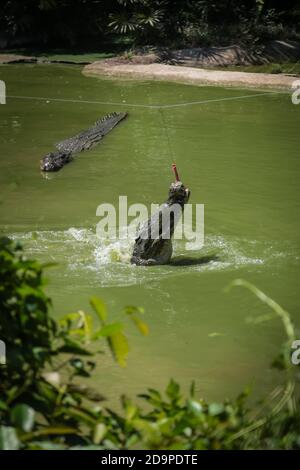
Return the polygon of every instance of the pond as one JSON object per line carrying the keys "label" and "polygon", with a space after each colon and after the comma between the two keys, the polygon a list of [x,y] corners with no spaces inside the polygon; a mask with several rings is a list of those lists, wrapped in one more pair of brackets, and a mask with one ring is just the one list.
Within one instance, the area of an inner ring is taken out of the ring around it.
{"label": "pond", "polygon": [[[149,337],[142,337],[132,329],[127,329],[131,348],[127,369],[120,369],[107,354],[100,360],[94,381],[113,404],[122,392],[132,396],[148,387],[163,388],[172,376],[186,389],[195,379],[197,394],[210,400],[233,397],[249,384],[257,395],[270,390],[281,378],[269,366],[285,336],[279,319],[257,324],[249,320],[270,311],[246,290],[237,288],[226,294],[223,289],[236,278],[243,278],[253,283],[287,309],[299,328],[300,187],[299,182],[300,107],[293,105],[289,94],[215,87],[200,87],[164,82],[106,80],[84,77],[78,66],[44,65],[12,65],[0,67],[0,79],[5,80],[7,89],[7,104],[0,106],[0,231],[21,241],[28,255],[43,261],[56,262],[57,266],[47,270],[47,291],[53,300],[53,314],[58,318],[64,314],[79,309],[90,311],[89,299],[93,294],[101,297],[108,305],[111,319],[121,318],[124,305],[137,305],[145,308],[145,319],[150,329]],[[191,257],[191,263],[145,268],[132,266],[124,259],[130,255],[131,244],[125,240],[103,240],[96,237],[96,207],[103,202],[118,205],[119,195],[127,195],[129,204],[139,202],[148,205],[164,202],[173,177],[170,167],[174,158],[183,181],[191,190],[191,203],[205,204],[205,242],[201,249],[186,251],[185,241],[174,241],[174,257],[178,260]],[[98,118],[109,111],[129,111],[129,117],[91,151],[83,153],[58,173],[43,176],[39,169],[39,159],[53,149],[55,143],[88,127]],[[160,111],[154,105],[167,106]],[[183,106],[170,106],[198,102]]]}

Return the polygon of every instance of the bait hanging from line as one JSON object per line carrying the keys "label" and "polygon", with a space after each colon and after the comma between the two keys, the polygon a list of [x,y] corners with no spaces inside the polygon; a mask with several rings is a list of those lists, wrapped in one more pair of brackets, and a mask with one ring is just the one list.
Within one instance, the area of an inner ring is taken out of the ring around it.
{"label": "bait hanging from line", "polygon": [[173,152],[172,149],[168,131],[165,121],[162,109],[163,108],[159,108],[159,110],[161,115],[163,126],[165,133],[166,133],[170,157],[173,163],[172,164],[172,169],[174,173],[175,177],[175,181],[179,183],[180,179],[175,161],[175,157]]}

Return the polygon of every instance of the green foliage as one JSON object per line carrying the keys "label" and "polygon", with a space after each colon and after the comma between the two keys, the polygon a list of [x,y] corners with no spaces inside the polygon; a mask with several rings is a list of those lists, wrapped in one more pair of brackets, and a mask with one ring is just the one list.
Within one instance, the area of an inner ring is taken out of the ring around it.
{"label": "green foliage", "polygon": [[[0,338],[6,342],[7,364],[0,367],[1,398],[0,403],[0,450],[30,449],[34,450],[85,449],[193,449],[241,449],[264,448],[300,449],[300,413],[295,401],[295,387],[288,356],[290,344],[294,337],[294,329],[288,313],[279,305],[250,283],[242,280],[235,280],[231,286],[246,287],[272,310],[282,320],[288,339],[279,366],[288,374],[285,385],[278,387],[258,406],[249,408],[246,401],[250,390],[246,390],[235,400],[225,400],[220,403],[210,403],[196,397],[194,382],[188,394],[183,394],[177,381],[170,380],[164,394],[152,388],[140,395],[138,404],[124,396],[121,397],[122,413],[103,407],[104,397],[99,391],[90,387],[88,381],[95,369],[99,341],[105,339],[116,361],[123,367],[126,363],[128,348],[124,321],[110,322],[106,306],[101,299],[92,296],[90,303],[95,315],[91,315],[81,311],[68,314],[58,322],[54,321],[49,314],[50,301],[44,292],[44,282],[41,265],[35,261],[25,259],[21,247],[6,239],[0,239]],[[124,318],[132,322],[143,335],[148,334],[148,327],[142,319],[143,309],[131,306],[124,308]],[[266,314],[261,320],[271,319]]]}
{"label": "green foliage", "polygon": [[64,46],[82,48],[88,44],[96,49],[107,44],[114,44],[124,37],[133,45],[154,45],[163,46],[205,45],[222,46],[234,42],[250,43],[272,39],[299,38],[299,10],[296,0],[289,0],[288,5],[283,1],[267,0],[221,0],[217,1],[205,0],[105,0],[94,2],[83,0],[47,0],[19,2],[18,0],[4,0],[2,7],[2,14],[0,20],[1,32],[8,41],[8,47],[13,47],[15,39],[17,44],[45,46]]}
{"label": "green foliage", "polygon": [[[86,401],[101,402],[104,396],[81,383],[76,383],[77,378],[88,378],[96,366],[94,349],[92,343],[98,344],[100,340],[106,340],[113,355],[121,366],[125,366],[129,348],[125,332],[125,322],[109,322],[107,308],[101,299],[93,297],[90,301],[99,325],[94,325],[95,319],[92,315],[79,311],[66,315],[57,323],[49,314],[50,300],[44,292],[45,282],[42,273],[42,266],[35,261],[26,259],[20,246],[5,238],[0,238],[0,310],[1,314],[0,337],[6,344],[6,365],[0,367],[0,385],[1,389],[0,416],[1,423],[0,448],[28,447],[32,439],[37,443],[40,439],[45,440],[50,435],[62,445],[89,440],[93,444],[95,432],[99,441],[99,424],[103,422],[102,409],[95,410],[86,405]],[[142,334],[147,334],[147,327],[139,317],[141,309],[130,307],[123,319],[133,316],[135,325]],[[80,429],[84,425],[85,431]]]}
{"label": "green foliage", "polygon": [[237,66],[215,67],[219,70],[246,72],[257,73],[286,73],[291,74],[300,75],[300,63],[298,62],[292,63],[294,62],[288,62],[281,64],[271,63],[260,65],[253,65]]}

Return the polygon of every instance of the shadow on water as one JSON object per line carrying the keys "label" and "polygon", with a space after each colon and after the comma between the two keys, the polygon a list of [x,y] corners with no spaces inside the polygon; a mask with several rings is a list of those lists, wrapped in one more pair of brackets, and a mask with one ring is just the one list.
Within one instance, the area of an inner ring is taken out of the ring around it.
{"label": "shadow on water", "polygon": [[195,258],[191,257],[178,257],[171,260],[170,265],[175,266],[190,266],[206,264],[210,263],[212,261],[219,261],[219,257],[215,254],[210,254],[212,255],[206,255],[199,257]]}

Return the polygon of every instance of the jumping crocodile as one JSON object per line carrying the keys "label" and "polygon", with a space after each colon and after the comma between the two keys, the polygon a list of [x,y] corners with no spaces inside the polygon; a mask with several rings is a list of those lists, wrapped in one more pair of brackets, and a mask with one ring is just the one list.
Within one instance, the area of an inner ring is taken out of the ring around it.
{"label": "jumping crocodile", "polygon": [[107,115],[95,122],[95,124],[90,128],[81,132],[73,137],[67,139],[55,145],[58,150],[55,152],[50,152],[41,159],[40,166],[41,170],[46,172],[57,171],[72,160],[75,154],[91,148],[94,146],[109,132],[121,121],[127,117],[127,112],[122,112],[120,113],[112,113]]}
{"label": "jumping crocodile", "polygon": [[184,186],[181,181],[177,181],[170,186],[167,202],[161,205],[158,211],[146,221],[146,223],[142,226],[136,239],[130,263],[142,266],[160,265],[169,263],[172,255],[172,237],[174,233],[175,227],[178,221],[190,196],[190,190]]}

